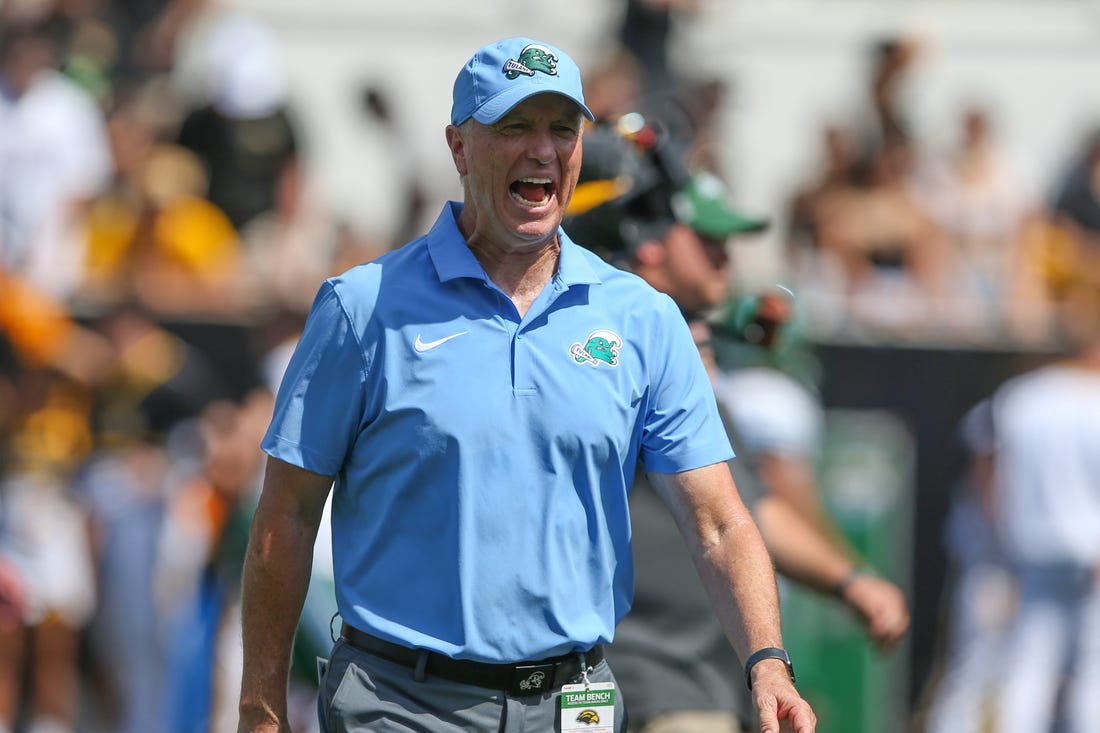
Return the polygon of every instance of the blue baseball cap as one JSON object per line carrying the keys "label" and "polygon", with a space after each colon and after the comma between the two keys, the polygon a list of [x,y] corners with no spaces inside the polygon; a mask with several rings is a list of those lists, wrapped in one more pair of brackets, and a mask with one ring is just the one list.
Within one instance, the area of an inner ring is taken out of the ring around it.
{"label": "blue baseball cap", "polygon": [[575,102],[590,121],[595,117],[584,102],[580,70],[569,56],[552,45],[522,37],[513,37],[484,46],[463,66],[454,83],[451,124],[459,125],[472,117],[483,124],[490,124],[498,120],[517,104],[536,94],[548,92],[563,95]]}

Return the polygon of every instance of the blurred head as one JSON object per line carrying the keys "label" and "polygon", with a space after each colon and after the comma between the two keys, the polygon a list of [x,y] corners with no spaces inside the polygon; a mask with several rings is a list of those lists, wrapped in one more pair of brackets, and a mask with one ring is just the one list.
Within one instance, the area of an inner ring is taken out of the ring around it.
{"label": "blurred head", "polygon": [[0,74],[17,97],[27,91],[36,76],[44,70],[56,67],[59,61],[58,55],[59,37],[62,31],[60,24],[52,19],[21,20],[7,24],[0,17]]}
{"label": "blurred head", "polygon": [[585,117],[592,119],[582,95],[579,69],[567,55],[550,45],[523,38],[512,38],[483,47],[465,65],[455,81],[451,123],[445,132],[452,157],[463,182],[465,202],[459,224],[470,244],[481,241],[538,245],[555,237],[577,180],[581,162],[581,136]]}
{"label": "blurred head", "polygon": [[677,222],[672,224],[660,240],[648,240],[638,248],[633,271],[655,288],[673,298],[685,313],[698,313],[717,305],[725,300],[729,291],[728,256],[725,249],[725,241],[701,236],[687,225]]}
{"label": "blurred head", "polygon": [[972,107],[965,110],[962,117],[963,137],[967,144],[977,144],[984,141],[989,137],[991,125],[988,114],[982,108]]}
{"label": "blurred head", "polygon": [[612,260],[622,260],[625,266],[674,299],[686,313],[696,313],[722,303],[728,295],[729,279],[726,245],[731,236],[762,231],[768,224],[763,220],[742,215],[728,205],[726,188],[718,177],[709,173],[689,173],[683,165],[683,150],[635,115],[628,115],[614,122],[597,126],[585,134],[585,155],[579,184],[564,227],[574,240]]}
{"label": "blurred head", "polygon": [[288,84],[280,52],[274,35],[265,24],[245,13],[235,12],[218,19],[204,40],[208,77],[207,82],[210,101],[221,114],[234,119],[259,119],[271,115],[287,102]]}

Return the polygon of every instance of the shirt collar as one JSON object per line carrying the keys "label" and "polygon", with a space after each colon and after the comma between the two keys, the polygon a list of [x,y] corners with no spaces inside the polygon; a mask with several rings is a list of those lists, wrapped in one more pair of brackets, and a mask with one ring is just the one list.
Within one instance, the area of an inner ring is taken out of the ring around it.
{"label": "shirt collar", "polygon": [[[462,278],[473,278],[488,281],[487,275],[467,245],[457,225],[457,219],[464,205],[460,202],[448,201],[427,236],[427,247],[432,261],[441,282]],[[561,246],[558,269],[554,279],[558,287],[566,288],[580,284],[596,284],[602,282],[586,255],[585,250],[570,239],[563,229],[559,228],[558,233]]]}

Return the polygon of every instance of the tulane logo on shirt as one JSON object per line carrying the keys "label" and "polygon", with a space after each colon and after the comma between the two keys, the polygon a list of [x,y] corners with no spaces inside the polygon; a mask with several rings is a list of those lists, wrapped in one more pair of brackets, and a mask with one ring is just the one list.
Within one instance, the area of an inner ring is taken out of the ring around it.
{"label": "tulane logo on shirt", "polygon": [[575,341],[570,348],[570,353],[578,364],[587,363],[598,367],[601,363],[613,367],[618,366],[619,350],[623,344],[623,340],[616,334],[608,330],[598,330],[591,333],[583,343]]}

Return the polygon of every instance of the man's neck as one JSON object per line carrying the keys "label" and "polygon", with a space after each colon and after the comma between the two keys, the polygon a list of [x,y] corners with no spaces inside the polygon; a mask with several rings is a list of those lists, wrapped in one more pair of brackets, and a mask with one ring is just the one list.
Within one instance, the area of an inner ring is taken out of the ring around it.
{"label": "man's neck", "polygon": [[560,257],[560,244],[554,239],[535,250],[515,251],[473,243],[468,245],[488,276],[512,301],[521,317],[525,315],[535,300],[555,275]]}

